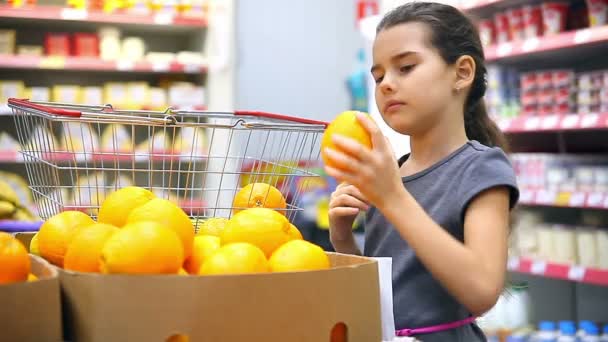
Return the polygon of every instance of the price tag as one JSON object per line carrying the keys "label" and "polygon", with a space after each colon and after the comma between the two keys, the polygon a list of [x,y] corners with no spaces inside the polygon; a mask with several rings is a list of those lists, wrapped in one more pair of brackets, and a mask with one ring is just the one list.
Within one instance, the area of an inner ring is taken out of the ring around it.
{"label": "price tag", "polygon": [[152,66],[153,71],[158,72],[164,72],[169,71],[170,68],[169,63],[154,63]]}
{"label": "price tag", "polygon": [[585,278],[586,268],[582,266],[576,265],[573,266],[571,266],[568,272],[568,279],[576,281],[581,281]]}
{"label": "price tag", "polygon": [[542,129],[552,129],[556,128],[559,122],[559,116],[555,115],[551,115],[542,119],[542,121],[541,125]]}
{"label": "price tag", "polygon": [[67,20],[86,20],[88,17],[88,13],[86,10],[80,9],[68,8],[64,8],[63,10],[62,8],[60,15],[62,19]]}
{"label": "price tag", "polygon": [[594,192],[589,195],[587,199],[587,205],[591,207],[597,207],[602,205],[602,200],[603,202],[604,197],[603,193],[598,192]]}
{"label": "price tag", "polygon": [[523,44],[522,47],[522,51],[526,53],[531,52],[537,49],[539,45],[539,41],[540,42],[538,38],[534,37],[534,38],[527,39]]}
{"label": "price tag", "polygon": [[596,114],[588,114],[582,117],[581,126],[583,128],[587,128],[596,127],[599,119],[599,116]]}
{"label": "price tag", "polygon": [[499,45],[497,50],[497,54],[499,57],[503,57],[509,55],[512,51],[512,44],[510,43],[503,43]]}
{"label": "price tag", "polygon": [[587,42],[591,39],[592,33],[593,32],[589,29],[588,29],[577,30],[574,36],[574,43],[577,44],[582,44]]}
{"label": "price tag", "polygon": [[126,60],[121,60],[117,62],[117,69],[121,71],[130,71],[134,70],[134,66],[135,66],[134,62]]}
{"label": "price tag", "polygon": [[524,124],[524,129],[527,130],[537,130],[541,122],[539,117],[531,117],[527,118]]}
{"label": "price tag", "polygon": [[547,264],[545,261],[534,261],[531,266],[531,273],[538,275],[542,275],[545,273]]}
{"label": "price tag", "polygon": [[198,73],[201,71],[201,67],[199,65],[193,64],[187,64],[185,65],[184,66],[184,71],[187,73]]}
{"label": "price tag", "polygon": [[540,204],[544,204],[546,205],[555,203],[556,199],[556,193],[552,191],[544,190],[540,190],[537,194],[536,201]]}
{"label": "price tag", "polygon": [[583,192],[574,192],[570,197],[569,201],[569,205],[573,207],[578,207],[583,206],[585,202],[586,194]]}
{"label": "price tag", "polygon": [[561,124],[562,128],[567,129],[571,129],[577,126],[580,118],[578,115],[567,115],[563,120]]}
{"label": "price tag", "polygon": [[154,23],[160,25],[169,25],[173,23],[174,16],[170,13],[157,13],[154,17]]}
{"label": "price tag", "polygon": [[533,203],[534,197],[534,191],[530,190],[522,190],[521,194],[520,195],[520,201],[525,204],[529,204]]}
{"label": "price tag", "polygon": [[561,206],[567,206],[569,205],[571,201],[570,201],[572,197],[572,193],[568,192],[561,192],[556,196],[555,203],[556,205]]}
{"label": "price tag", "polygon": [[508,270],[518,270],[519,268],[520,261],[518,257],[510,257],[508,260],[508,264],[507,266]]}
{"label": "price tag", "polygon": [[65,67],[65,58],[61,56],[50,56],[46,57],[43,57],[40,61],[39,67],[41,68],[52,69],[61,69]]}

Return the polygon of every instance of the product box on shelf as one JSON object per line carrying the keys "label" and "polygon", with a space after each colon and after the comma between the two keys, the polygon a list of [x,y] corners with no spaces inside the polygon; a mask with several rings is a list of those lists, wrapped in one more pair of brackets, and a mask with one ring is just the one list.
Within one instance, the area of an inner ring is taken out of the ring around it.
{"label": "product box on shelf", "polygon": [[382,336],[377,262],[370,258],[329,253],[332,268],[328,270],[284,273],[192,277],[180,276],[141,276],[89,274],[60,271],[69,339],[80,341],[142,341],[165,340],[171,336],[186,335],[193,341],[205,340],[214,341],[329,341],[332,330],[346,326],[349,341],[356,342],[380,341]]}
{"label": "product box on shelf", "polygon": [[0,313],[0,330],[3,341],[37,342],[42,341],[62,341],[62,324],[60,290],[59,280],[57,270],[41,258],[30,254],[31,266],[31,273],[36,276],[39,280],[4,285],[0,285],[0,302],[2,306]]}

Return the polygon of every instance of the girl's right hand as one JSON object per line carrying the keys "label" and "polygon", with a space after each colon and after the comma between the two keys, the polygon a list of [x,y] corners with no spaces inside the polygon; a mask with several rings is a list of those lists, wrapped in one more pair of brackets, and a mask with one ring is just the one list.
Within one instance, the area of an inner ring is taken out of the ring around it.
{"label": "girl's right hand", "polygon": [[355,186],[345,183],[341,183],[331,195],[329,205],[329,220],[331,237],[332,241],[347,241],[353,238],[352,226],[359,212],[368,210],[369,206],[366,199],[362,194]]}

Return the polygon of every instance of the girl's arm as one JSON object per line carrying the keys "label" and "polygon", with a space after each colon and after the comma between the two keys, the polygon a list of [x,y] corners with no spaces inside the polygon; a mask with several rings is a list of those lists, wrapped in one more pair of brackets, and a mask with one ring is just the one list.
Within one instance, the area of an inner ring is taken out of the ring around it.
{"label": "girl's arm", "polygon": [[506,268],[509,210],[509,194],[507,188],[503,187],[492,188],[477,195],[470,203],[464,217],[464,244],[454,238],[431,218],[403,186],[396,160],[387,141],[373,121],[360,114],[357,118],[372,136],[373,149],[369,150],[351,139],[338,136],[333,136],[333,141],[342,152],[330,149],[322,151],[341,169],[326,166],[327,173],[340,181],[344,181],[357,187],[370,203],[377,207],[394,226],[402,237],[413,249],[420,260],[436,279],[461,303],[474,315],[479,315],[490,309],[495,303],[503,288]]}
{"label": "girl's arm", "polygon": [[470,204],[465,214],[464,227],[464,243],[457,240],[441,227],[422,209],[411,195],[404,189],[393,202],[389,202],[381,211],[413,249],[420,260],[434,277],[462,304],[475,316],[483,314],[495,304],[503,289],[506,270],[509,212],[509,193],[506,187],[488,189],[478,195]]}

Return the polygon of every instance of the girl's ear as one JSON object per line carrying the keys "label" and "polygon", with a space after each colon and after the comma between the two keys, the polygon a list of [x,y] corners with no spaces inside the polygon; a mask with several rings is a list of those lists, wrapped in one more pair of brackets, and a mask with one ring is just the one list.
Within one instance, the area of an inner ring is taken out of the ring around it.
{"label": "girl's ear", "polygon": [[456,79],[454,87],[456,91],[463,89],[469,88],[473,82],[475,77],[476,65],[474,60],[470,55],[465,55],[458,58],[454,65],[456,73]]}

